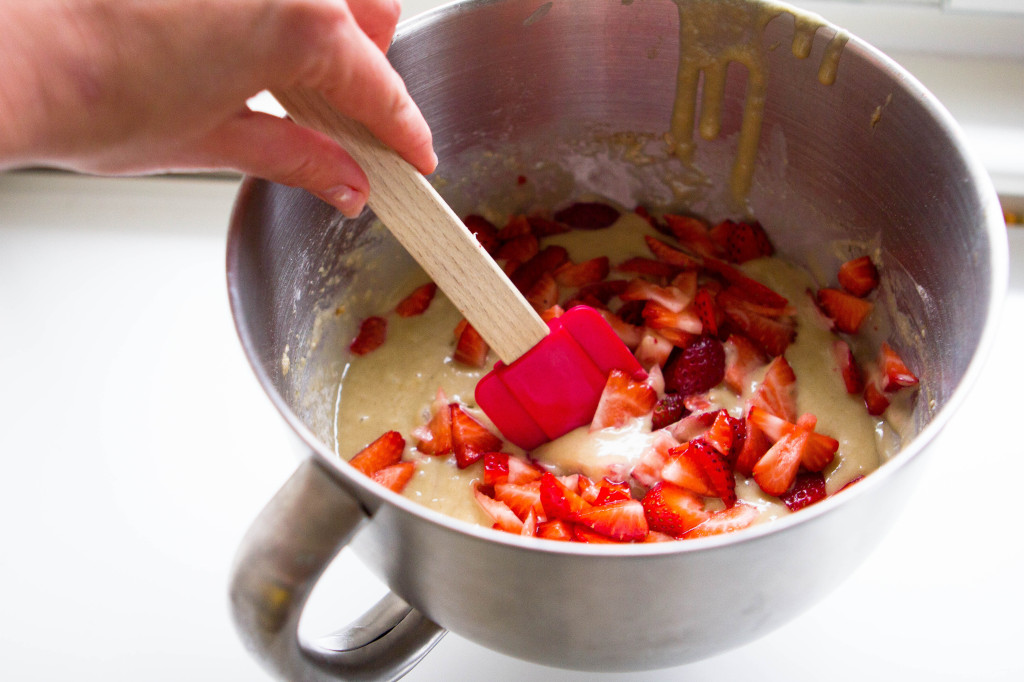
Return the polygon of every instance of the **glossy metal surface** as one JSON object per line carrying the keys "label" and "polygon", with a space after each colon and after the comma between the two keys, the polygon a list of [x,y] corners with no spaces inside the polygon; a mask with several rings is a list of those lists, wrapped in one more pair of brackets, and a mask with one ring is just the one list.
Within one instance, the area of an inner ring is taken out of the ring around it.
{"label": "glossy metal surface", "polygon": [[[331,412],[346,340],[379,291],[412,263],[394,242],[369,229],[370,216],[345,222],[303,191],[248,180],[239,196],[229,238],[228,271],[232,305],[244,347],[270,397],[307,447],[318,471],[331,480],[328,494],[355,500],[368,520],[350,542],[400,597],[436,623],[501,652],[556,666],[597,670],[656,668],[698,659],[751,640],[795,616],[846,577],[874,545],[912,490],[926,449],[968,390],[991,335],[1006,276],[1005,234],[996,197],[982,171],[966,154],[955,124],[927,92],[882,55],[853,38],[844,50],[835,84],[827,88],[816,81],[817,61],[832,33],[820,30],[810,58],[798,61],[785,49],[772,50],[766,119],[749,205],[783,253],[832,273],[843,255],[831,246],[838,239],[877,246],[890,284],[881,301],[894,315],[892,337],[925,382],[911,422],[917,435],[898,456],[856,486],[791,518],[733,536],[674,544],[621,547],[569,546],[500,534],[453,521],[372,486],[333,454]],[[595,191],[624,203],[672,203],[685,169],[663,156],[637,165],[637,150],[654,151],[671,115],[677,48],[677,10],[673,2],[544,4],[511,1],[454,4],[402,25],[390,55],[433,128],[440,158],[439,189],[461,214],[500,191],[512,195],[520,173],[547,190],[522,201],[567,199],[575,192]],[[697,158],[711,189],[687,197],[689,205],[708,215],[724,217],[731,209],[718,189],[726,184],[743,93],[742,73],[727,86],[722,139],[699,144]],[[262,625],[237,607],[236,618],[258,655],[274,661],[276,653],[251,632]],[[787,44],[793,22],[783,17],[769,25],[765,42]],[[336,548],[348,540],[348,533],[329,529],[315,541]],[[235,585],[252,577],[247,545],[241,553]],[[300,495],[288,520],[305,533]],[[338,309],[339,296],[355,291],[368,293]],[[257,521],[256,536],[275,518],[273,512]],[[263,560],[286,565],[291,556],[270,556]]]}

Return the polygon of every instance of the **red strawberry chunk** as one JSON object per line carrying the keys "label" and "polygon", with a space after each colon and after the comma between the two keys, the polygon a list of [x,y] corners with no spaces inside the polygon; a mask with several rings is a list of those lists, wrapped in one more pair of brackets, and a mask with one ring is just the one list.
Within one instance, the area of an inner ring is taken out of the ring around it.
{"label": "red strawberry chunk", "polygon": [[770,495],[779,496],[786,492],[790,487],[795,479],[801,463],[802,450],[807,438],[807,433],[793,430],[775,442],[753,467],[753,475],[755,480],[764,492]]}
{"label": "red strawberry chunk", "polygon": [[380,347],[386,339],[387,322],[384,318],[377,316],[372,316],[363,320],[356,338],[352,341],[349,347],[350,351],[357,355],[364,355]]}
{"label": "red strawberry chunk", "polygon": [[378,470],[370,475],[371,479],[391,490],[397,493],[401,493],[413,476],[415,468],[415,462],[411,461],[403,461]]}
{"label": "red strawberry chunk", "polygon": [[778,356],[770,362],[761,383],[751,398],[750,405],[761,407],[771,414],[792,422],[796,422],[796,376],[788,362],[783,356]]}
{"label": "red strawberry chunk", "polygon": [[629,374],[614,368],[609,374],[607,382],[599,400],[596,412],[590,427],[592,431],[605,428],[617,428],[625,425],[635,418],[641,417],[652,411],[657,400],[657,393],[647,382],[634,380]]}
{"label": "red strawberry chunk", "polygon": [[572,524],[560,519],[551,519],[538,523],[535,536],[543,538],[560,541],[572,541],[574,537]]}
{"label": "red strawberry chunk", "polygon": [[744,420],[745,431],[741,446],[735,460],[734,465],[735,470],[745,476],[752,476],[754,466],[764,455],[772,445],[772,441],[754,424],[748,420]]}
{"label": "red strawberry chunk", "polygon": [[490,452],[483,455],[484,483],[485,486],[489,486],[493,489],[497,484],[509,482],[510,456],[506,453],[496,452]]}
{"label": "red strawberry chunk", "polygon": [[541,238],[570,231],[570,226],[542,216],[536,215],[529,215],[526,219],[531,229],[532,233]]}
{"label": "red strawberry chunk", "polygon": [[502,242],[507,242],[522,236],[533,234],[532,227],[524,215],[512,215],[504,227],[498,233],[498,239]]}
{"label": "red strawberry chunk", "polygon": [[452,357],[455,361],[470,367],[484,367],[487,362],[489,347],[480,334],[468,323],[463,325],[457,336],[456,347]]}
{"label": "red strawberry chunk", "polygon": [[688,531],[706,520],[709,516],[699,496],[683,488],[667,482],[659,482],[646,493],[642,502],[649,529],[676,537],[681,537]]}
{"label": "red strawberry chunk", "polygon": [[726,410],[722,409],[717,412],[711,427],[701,437],[716,449],[722,456],[727,457],[732,450],[739,425],[739,421],[731,417]]}
{"label": "red strawberry chunk", "polygon": [[374,473],[389,466],[396,464],[400,461],[405,447],[405,439],[396,431],[388,431],[369,444],[352,458],[348,463],[365,475],[370,476]]}
{"label": "red strawberry chunk", "polygon": [[747,389],[754,371],[766,363],[767,359],[757,346],[746,337],[739,334],[730,334],[723,344],[725,355],[725,366],[724,379],[725,385],[738,394],[742,395]]}
{"label": "red strawberry chunk", "polygon": [[885,412],[889,405],[890,401],[879,388],[875,381],[869,381],[866,385],[864,391],[864,400],[868,413],[873,416],[880,416]]}
{"label": "red strawberry chunk", "polygon": [[599,487],[598,494],[593,504],[598,505],[602,505],[612,501],[633,499],[630,487],[628,483],[620,481],[611,481],[606,477]]}
{"label": "red strawberry chunk", "polygon": [[715,490],[696,454],[690,452],[692,441],[669,450],[670,458],[660,473],[661,479],[702,496],[715,496]]}
{"label": "red strawberry chunk", "polygon": [[641,541],[647,536],[648,528],[644,508],[640,501],[632,499],[623,499],[611,501],[600,506],[594,506],[579,514],[578,522],[604,536],[620,542],[634,542]]}
{"label": "red strawberry chunk", "polygon": [[487,515],[494,520],[497,529],[516,534],[522,534],[523,528],[523,521],[503,502],[492,498],[475,488],[474,493],[475,500]]}
{"label": "red strawberry chunk", "polygon": [[796,511],[815,503],[825,498],[827,494],[824,476],[819,472],[800,472],[796,477],[794,483],[790,489],[780,497],[790,511]]}
{"label": "red strawberry chunk", "polygon": [[918,385],[919,381],[916,375],[911,372],[897,352],[887,343],[883,341],[879,354],[879,363],[883,378],[882,389],[888,393],[904,387],[912,387]]}
{"label": "red strawberry chunk", "polygon": [[508,482],[516,484],[523,484],[540,479],[544,471],[534,464],[520,457],[510,456],[508,460]]}
{"label": "red strawberry chunk", "polygon": [[514,285],[522,292],[528,291],[544,273],[552,273],[568,260],[568,253],[564,247],[553,245],[546,247],[524,262],[512,273],[511,278]]}
{"label": "red strawberry chunk", "polygon": [[770,256],[774,253],[774,249],[766,233],[759,223],[735,222],[727,220],[715,227],[712,232],[713,237],[722,248],[727,259],[735,263],[743,263],[749,260],[766,256]]}
{"label": "red strawberry chunk", "polygon": [[521,520],[525,521],[531,510],[536,516],[545,516],[545,510],[541,503],[540,484],[539,479],[529,483],[519,484],[507,483],[497,483],[494,487],[494,498],[505,503]]}
{"label": "red strawberry chunk", "polygon": [[534,257],[539,251],[539,241],[534,234],[523,234],[502,243],[494,257],[500,260],[507,260],[522,263]]}
{"label": "red strawberry chunk", "polygon": [[722,343],[714,336],[703,335],[675,354],[665,366],[664,373],[667,390],[687,396],[707,391],[720,383],[724,377],[725,367],[725,352]]}
{"label": "red strawberry chunk", "polygon": [[524,296],[536,311],[540,313],[553,307],[558,304],[559,290],[558,286],[551,273],[544,272],[528,290],[524,292]]}
{"label": "red strawberry chunk", "polygon": [[430,282],[418,287],[401,301],[396,307],[396,313],[401,317],[410,317],[419,315],[426,311],[433,299],[437,291],[437,284]]}
{"label": "red strawberry chunk", "polygon": [[823,288],[818,291],[817,301],[820,307],[835,323],[836,329],[841,332],[853,334],[858,332],[864,320],[873,308],[873,303],[857,297],[842,290],[830,288]]}
{"label": "red strawberry chunk", "polygon": [[638,257],[633,257],[615,266],[616,271],[630,273],[634,273],[638,275],[660,279],[669,280],[673,278],[680,271],[680,267],[660,260]]}
{"label": "red strawberry chunk", "polygon": [[485,453],[500,451],[503,444],[502,439],[490,432],[486,427],[471,416],[457,404],[452,404],[451,409],[451,416],[453,447],[459,468],[465,468],[480,459]]}
{"label": "red strawberry chunk", "polygon": [[711,495],[722,499],[729,508],[736,503],[735,478],[726,458],[703,438],[699,438],[690,441],[684,455],[694,461],[700,468],[709,484],[711,491]]}
{"label": "red strawberry chunk", "polygon": [[645,329],[635,351],[635,355],[641,366],[648,370],[652,367],[665,365],[674,347],[667,339],[656,331],[651,329]]}
{"label": "red strawberry chunk", "polygon": [[602,281],[606,278],[610,270],[609,260],[607,256],[602,256],[578,263],[567,262],[557,268],[554,272],[555,280],[559,285],[569,287],[578,287]]}
{"label": "red strawberry chunk", "polygon": [[675,345],[682,347],[688,345],[694,337],[702,333],[702,325],[699,318],[693,310],[686,309],[676,313],[654,301],[650,301],[645,304],[643,311],[644,321],[647,326],[657,331]]}
{"label": "red strawberry chunk", "polygon": [[581,514],[592,506],[583,498],[573,491],[555,476],[549,472],[545,472],[540,479],[540,493],[542,506],[546,517],[572,522],[576,522]]}
{"label": "red strawberry chunk", "polygon": [[659,239],[649,236],[645,236],[645,241],[655,258],[670,265],[684,269],[695,269],[699,267],[700,263],[693,257]]}
{"label": "red strawberry chunk", "polygon": [[694,217],[672,214],[665,214],[664,219],[669,230],[683,246],[702,256],[718,256],[720,251],[717,244],[713,240],[707,225],[703,220]]}
{"label": "red strawberry chunk", "polygon": [[701,323],[703,332],[714,336],[718,335],[719,324],[718,319],[719,313],[714,294],[706,288],[699,288],[694,296],[693,307]]}
{"label": "red strawberry chunk", "polygon": [[606,204],[598,202],[577,202],[556,212],[553,217],[557,221],[576,229],[590,230],[601,229],[611,226],[619,218],[620,212],[616,209]]}
{"label": "red strawberry chunk", "polygon": [[863,374],[853,355],[852,351],[848,343],[838,338],[833,344],[832,350],[834,359],[842,377],[847,392],[852,395],[859,395],[864,389],[864,383]]}
{"label": "red strawberry chunk", "polygon": [[629,324],[617,315],[606,310],[598,309],[599,314],[604,318],[623,343],[625,345],[632,350],[636,349],[641,341],[645,330],[640,326]]}
{"label": "red strawberry chunk", "polygon": [[720,292],[716,297],[716,302],[724,317],[732,326],[758,345],[770,357],[782,355],[793,340],[796,334],[795,323],[787,316],[771,316],[760,313],[756,307],[737,296],[734,289],[729,288]]}
{"label": "red strawberry chunk", "polygon": [[739,503],[731,507],[721,510],[712,513],[707,520],[692,529],[683,536],[687,539],[706,537],[737,531],[752,526],[759,516],[757,508],[747,504]]}
{"label": "red strawberry chunk", "polygon": [[838,280],[843,289],[857,297],[863,297],[870,293],[880,283],[878,270],[869,256],[864,256],[844,262],[838,270]]}
{"label": "red strawberry chunk", "polygon": [[451,452],[453,448],[451,410],[447,397],[440,389],[431,406],[432,415],[430,420],[425,424],[413,430],[412,434],[417,440],[416,447],[420,452],[430,455],[445,455]]}
{"label": "red strawberry chunk", "polygon": [[720,260],[712,258],[705,258],[704,263],[705,269],[719,276],[731,285],[729,288],[734,296],[749,303],[769,309],[791,312],[788,300],[769,287],[748,276],[738,269]]}
{"label": "red strawberry chunk", "polygon": [[630,473],[631,477],[644,487],[651,487],[661,479],[663,470],[672,457],[670,453],[671,449],[679,446],[679,442],[671,434],[664,430],[656,430],[652,435],[651,443],[638,459],[636,464]]}
{"label": "red strawberry chunk", "polygon": [[678,393],[667,393],[656,402],[652,418],[652,430],[662,429],[678,421],[686,415],[687,411],[684,399],[686,397]]}
{"label": "red strawberry chunk", "polygon": [[499,245],[498,234],[498,230],[491,222],[479,215],[468,215],[462,220],[466,226],[485,250],[492,255],[494,254]]}
{"label": "red strawberry chunk", "polygon": [[675,286],[662,287],[640,278],[636,278],[630,281],[625,290],[619,296],[624,301],[633,301],[642,300],[655,302],[672,313],[679,313],[692,303],[692,296],[688,296],[683,290]]}

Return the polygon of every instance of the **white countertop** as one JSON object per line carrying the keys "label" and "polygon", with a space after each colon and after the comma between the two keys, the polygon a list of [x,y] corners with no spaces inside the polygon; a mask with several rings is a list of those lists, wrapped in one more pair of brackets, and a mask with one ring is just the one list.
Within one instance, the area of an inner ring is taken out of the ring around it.
{"label": "white countertop", "polygon": [[[224,237],[237,181],[224,179],[163,178],[115,180],[46,173],[0,174],[0,414],[5,415],[0,433],[0,578],[6,589],[0,631],[0,667],[6,680],[248,680],[265,678],[235,636],[227,608],[226,583],[235,548],[248,524],[297,464],[291,439],[251,373],[231,325],[224,280]],[[933,679],[1024,679],[1024,660],[1019,655],[1024,607],[1024,556],[1019,507],[1012,481],[1024,454],[1014,391],[1021,383],[1020,340],[1024,334],[1024,230],[1010,230],[1013,278],[999,340],[981,383],[935,445],[927,476],[881,546],[844,585],[807,614],[756,643],[690,666],[638,675],[607,675],[608,680],[739,679],[757,669],[762,679],[794,680]],[[449,634],[407,680],[585,680],[596,676],[543,668],[510,659]],[[344,551],[310,609],[309,628],[322,633],[351,619],[383,589],[353,556]],[[339,609],[334,594],[358,592],[356,605]]]}

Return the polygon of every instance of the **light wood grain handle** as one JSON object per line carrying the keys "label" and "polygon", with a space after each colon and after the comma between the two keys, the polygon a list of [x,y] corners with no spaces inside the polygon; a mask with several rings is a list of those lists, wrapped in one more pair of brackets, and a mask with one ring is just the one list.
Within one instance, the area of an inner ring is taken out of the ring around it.
{"label": "light wood grain handle", "polygon": [[360,165],[369,178],[371,189],[367,204],[506,364],[512,362],[542,340],[548,332],[547,326],[464,224],[422,175],[410,164],[370,134],[363,125],[342,115],[315,91],[292,90],[272,93],[293,119],[300,124],[327,134],[338,141]]}

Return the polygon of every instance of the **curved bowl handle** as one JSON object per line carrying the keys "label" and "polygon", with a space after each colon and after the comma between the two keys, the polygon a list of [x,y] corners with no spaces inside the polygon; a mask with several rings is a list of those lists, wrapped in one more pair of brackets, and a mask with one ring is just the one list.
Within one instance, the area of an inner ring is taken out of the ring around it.
{"label": "curved bowl handle", "polygon": [[258,516],[242,541],[235,561],[229,593],[234,619],[245,645],[271,673],[288,680],[396,680],[409,671],[447,632],[390,593],[362,617],[344,629],[311,643],[300,639],[298,629],[303,608],[322,572],[368,517],[358,502],[342,489],[312,457],[304,461]]}

